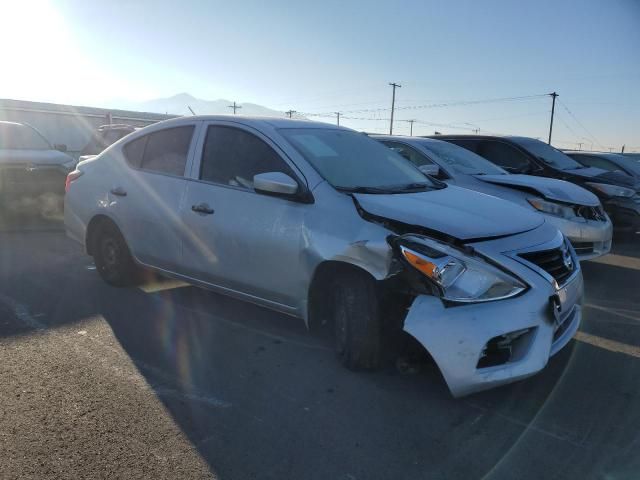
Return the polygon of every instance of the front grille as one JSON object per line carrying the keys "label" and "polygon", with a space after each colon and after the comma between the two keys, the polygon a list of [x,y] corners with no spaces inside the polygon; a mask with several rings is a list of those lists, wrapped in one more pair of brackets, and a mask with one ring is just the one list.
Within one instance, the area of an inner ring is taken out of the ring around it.
{"label": "front grille", "polygon": [[575,209],[576,216],[584,218],[588,220],[602,221],[606,221],[606,217],[603,210],[601,206],[591,207],[593,206],[581,206]]}
{"label": "front grille", "polygon": [[537,266],[546,272],[555,279],[560,286],[574,273],[576,266],[571,254],[564,243],[562,246],[554,249],[539,251],[518,254],[520,257]]}
{"label": "front grille", "polygon": [[577,255],[585,255],[594,253],[594,243],[592,242],[572,242],[572,245]]}
{"label": "front grille", "polygon": [[63,194],[66,174],[63,170],[57,167],[47,167],[41,166],[28,168],[30,167],[10,167],[0,168],[0,191],[7,193],[11,192],[22,195],[31,195],[50,192]]}

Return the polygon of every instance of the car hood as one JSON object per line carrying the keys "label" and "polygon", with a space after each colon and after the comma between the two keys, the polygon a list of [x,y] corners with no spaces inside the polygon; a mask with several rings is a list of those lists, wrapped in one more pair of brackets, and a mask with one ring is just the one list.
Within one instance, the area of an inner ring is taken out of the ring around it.
{"label": "car hood", "polygon": [[581,177],[585,180],[624,186],[638,189],[640,186],[634,177],[627,175],[623,173],[607,171],[602,169],[591,167],[583,168],[571,170],[563,170],[562,172]]}
{"label": "car hood", "polygon": [[420,226],[462,240],[489,238],[515,234],[534,229],[544,223],[544,218],[540,215],[512,203],[492,196],[466,189],[452,186],[441,189],[423,192],[402,194],[354,194],[355,198],[363,210],[370,214],[410,225]]}
{"label": "car hood", "polygon": [[31,165],[61,165],[74,160],[70,156],[62,152],[55,150],[22,150],[0,149],[0,165],[18,164]]}
{"label": "car hood", "polygon": [[547,199],[579,205],[594,206],[598,206],[600,202],[597,196],[585,189],[579,186],[566,181],[555,179],[519,174],[509,174],[507,175],[479,175],[474,178],[489,183],[536,191],[535,192]]}

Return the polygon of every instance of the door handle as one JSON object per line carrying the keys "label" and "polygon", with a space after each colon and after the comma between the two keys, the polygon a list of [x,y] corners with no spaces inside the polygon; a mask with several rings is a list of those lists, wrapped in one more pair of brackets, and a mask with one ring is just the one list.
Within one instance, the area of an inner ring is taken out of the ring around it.
{"label": "door handle", "polygon": [[120,196],[122,196],[123,197],[127,195],[127,192],[121,187],[115,187],[110,190],[110,191],[113,195]]}
{"label": "door handle", "polygon": [[199,203],[201,204],[192,205],[191,209],[195,212],[209,215],[214,213],[214,209],[210,208],[208,204],[204,203]]}

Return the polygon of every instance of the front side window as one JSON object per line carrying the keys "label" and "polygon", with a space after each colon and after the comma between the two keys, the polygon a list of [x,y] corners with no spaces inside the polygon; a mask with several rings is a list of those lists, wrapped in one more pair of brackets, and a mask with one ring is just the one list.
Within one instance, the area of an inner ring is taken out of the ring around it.
{"label": "front side window", "polygon": [[0,122],[0,149],[31,150],[50,150],[51,146],[36,130],[26,125],[14,123],[6,123]]}
{"label": "front side window", "polygon": [[394,142],[381,142],[408,160],[412,162],[415,166],[430,165],[434,163],[429,159],[412,148],[402,144]]}
{"label": "front side window", "polygon": [[275,151],[266,143],[255,135],[237,128],[224,126],[210,126],[207,131],[203,152],[200,175],[200,179],[205,181],[242,188],[253,189],[253,178],[256,174],[271,172],[280,172],[296,178],[291,169]]}
{"label": "front side window", "polygon": [[392,189],[419,184],[428,187],[442,188],[423,174],[410,162],[397,153],[363,134],[347,130],[327,128],[296,128],[292,129],[279,129],[282,135],[318,172],[325,179],[335,188],[347,190],[354,189]]}
{"label": "front side window", "polygon": [[531,138],[514,138],[513,141],[532,154],[547,164],[560,170],[571,170],[581,168],[580,164],[563,153],[562,152],[539,140]]}
{"label": "front side window", "polygon": [[491,162],[509,171],[513,172],[524,173],[529,171],[531,167],[531,163],[524,153],[521,152],[516,148],[504,142],[489,140],[491,141],[484,141],[479,143],[477,153]]}
{"label": "front side window", "polygon": [[442,141],[425,141],[421,141],[421,146],[431,154],[436,160],[450,168],[457,173],[461,174],[476,175],[495,175],[506,174],[507,172],[484,158],[460,146]]}
{"label": "front side window", "polygon": [[621,170],[618,166],[611,162],[607,160],[603,159],[599,157],[586,155],[572,155],[571,157],[583,165],[589,167],[593,167],[600,168],[605,170],[612,171]]}

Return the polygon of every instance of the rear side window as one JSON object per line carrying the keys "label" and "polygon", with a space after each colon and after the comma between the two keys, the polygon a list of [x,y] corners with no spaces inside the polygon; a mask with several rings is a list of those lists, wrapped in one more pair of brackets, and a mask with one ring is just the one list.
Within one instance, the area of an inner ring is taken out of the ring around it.
{"label": "rear side window", "polygon": [[513,172],[522,171],[526,171],[530,169],[530,162],[527,156],[511,145],[501,142],[491,141],[479,142],[477,149],[477,153],[489,160],[493,163]]}
{"label": "rear side window", "polygon": [[127,161],[132,167],[137,168],[141,168],[142,161],[147,141],[149,136],[147,135],[136,139],[128,143],[124,147],[124,154]]}
{"label": "rear side window", "polygon": [[209,126],[204,146],[201,166],[200,179],[215,183],[253,189],[253,175],[270,172],[281,172],[295,178],[294,174],[291,169],[271,147],[253,134],[236,128],[223,126]]}
{"label": "rear side window", "polygon": [[124,148],[125,156],[131,166],[154,172],[178,176],[184,176],[189,149],[194,131],[194,126],[187,126],[165,129],[152,133],[128,143]]}

